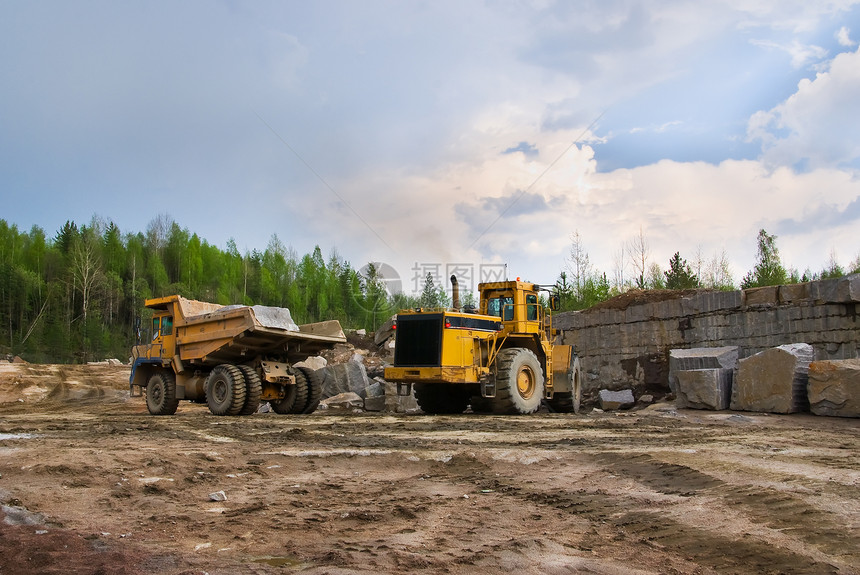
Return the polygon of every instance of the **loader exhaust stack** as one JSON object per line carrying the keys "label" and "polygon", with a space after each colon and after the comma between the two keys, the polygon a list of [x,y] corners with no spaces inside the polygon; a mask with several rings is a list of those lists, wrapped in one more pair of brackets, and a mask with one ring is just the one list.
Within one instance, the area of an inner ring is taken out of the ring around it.
{"label": "loader exhaust stack", "polygon": [[459,288],[458,283],[456,276],[452,274],[450,279],[452,284],[452,306],[455,310],[459,310],[460,308]]}

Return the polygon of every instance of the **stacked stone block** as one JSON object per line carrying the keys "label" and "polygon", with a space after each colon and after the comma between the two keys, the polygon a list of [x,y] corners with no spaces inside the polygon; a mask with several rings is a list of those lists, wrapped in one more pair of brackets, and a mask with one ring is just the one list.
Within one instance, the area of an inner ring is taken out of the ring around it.
{"label": "stacked stone block", "polygon": [[634,389],[638,392],[669,390],[670,350],[722,346],[739,347],[739,357],[747,357],[774,347],[803,341],[813,346],[815,359],[823,360],[855,359],[860,355],[860,273],[838,279],[783,286],[773,289],[720,292],[700,292],[683,298],[634,306],[621,310],[608,309],[557,314],[553,317],[554,327],[563,330],[563,342],[576,346],[585,372],[583,392],[595,396],[600,389]]}
{"label": "stacked stone block", "polygon": [[722,347],[714,347],[683,349],[674,349],[670,351],[669,362],[669,388],[675,393],[678,389],[678,372],[685,370],[718,369],[734,370],[739,358],[739,348],[735,346],[724,346]]}

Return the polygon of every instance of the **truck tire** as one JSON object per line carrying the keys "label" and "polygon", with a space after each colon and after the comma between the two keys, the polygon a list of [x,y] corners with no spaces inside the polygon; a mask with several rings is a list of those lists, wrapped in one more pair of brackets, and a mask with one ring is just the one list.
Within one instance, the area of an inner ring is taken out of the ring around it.
{"label": "truck tire", "polygon": [[571,385],[572,389],[569,391],[554,393],[552,399],[548,400],[548,405],[551,410],[557,413],[573,413],[578,414],[580,410],[581,398],[581,385],[582,379],[580,363],[578,358],[575,358],[574,363],[570,371]]}
{"label": "truck tire", "polygon": [[246,395],[246,384],[244,376],[238,367],[227,364],[223,364],[214,368],[208,377],[206,383],[206,397],[210,412],[216,415],[238,415],[244,406]]}
{"label": "truck tire", "polygon": [[524,348],[509,348],[500,351],[496,360],[496,395],[493,407],[494,413],[503,414],[529,414],[538,410],[544,395],[544,376],[540,363],[533,352]]}
{"label": "truck tire", "polygon": [[317,371],[306,367],[300,367],[299,370],[304,374],[307,381],[308,395],[307,404],[302,413],[306,414],[313,413],[318,407],[321,399],[322,391],[322,377]]}
{"label": "truck tire", "polygon": [[275,401],[270,400],[269,403],[273,411],[278,414],[282,415],[291,413],[296,397],[296,385],[285,386],[285,394],[283,399]]}
{"label": "truck tire", "polygon": [[246,391],[245,401],[238,415],[252,415],[259,409],[260,399],[262,392],[262,384],[260,376],[251,366],[243,365],[239,365],[238,367],[245,379]]}
{"label": "truck tire", "polygon": [[309,385],[308,380],[304,372],[299,369],[294,369],[294,374],[296,381],[295,388],[295,400],[292,407],[288,413],[299,414],[305,413],[305,409],[309,406]]}
{"label": "truck tire", "polygon": [[416,401],[425,414],[456,414],[465,412],[470,400],[470,392],[466,386],[458,384],[443,384],[415,383],[414,388]]}
{"label": "truck tire", "polygon": [[176,388],[175,377],[172,373],[164,371],[153,374],[149,380],[146,389],[146,402],[149,413],[153,415],[172,415],[176,412],[179,401],[176,397]]}

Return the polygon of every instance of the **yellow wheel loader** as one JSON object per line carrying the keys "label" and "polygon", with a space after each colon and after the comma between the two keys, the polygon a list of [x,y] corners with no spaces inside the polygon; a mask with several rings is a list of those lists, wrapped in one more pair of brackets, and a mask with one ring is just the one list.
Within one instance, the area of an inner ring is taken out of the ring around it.
{"label": "yellow wheel loader", "polygon": [[[418,405],[426,414],[460,414],[470,406],[476,413],[527,414],[537,411],[544,400],[551,411],[578,413],[581,394],[581,370],[572,346],[558,344],[559,334],[551,326],[551,316],[540,303],[539,294],[547,289],[537,284],[519,281],[479,283],[480,304],[478,309],[460,309],[459,287],[455,276],[451,276],[453,291],[452,309],[417,309],[400,311],[395,320],[395,349],[393,366],[385,368],[385,379],[397,383],[399,395],[409,395],[413,388]],[[550,309],[558,309],[558,297],[550,295]]]}

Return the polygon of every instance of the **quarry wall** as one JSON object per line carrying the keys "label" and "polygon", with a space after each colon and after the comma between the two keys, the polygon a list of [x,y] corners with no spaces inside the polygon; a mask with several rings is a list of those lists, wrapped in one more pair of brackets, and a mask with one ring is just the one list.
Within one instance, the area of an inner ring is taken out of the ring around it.
{"label": "quarry wall", "polygon": [[575,345],[584,370],[583,390],[586,396],[595,395],[599,389],[632,389],[638,392],[668,392],[669,352],[673,349],[726,346],[738,346],[740,359],[770,348],[790,343],[806,343],[814,347],[814,360],[852,359],[860,357],[860,273],[841,278],[780,286],[775,286],[736,291],[698,291],[679,297],[677,293],[663,292],[673,298],[659,301],[662,292],[653,292],[652,301],[631,304],[621,310],[619,305],[581,311],[555,314],[552,326],[562,330],[563,343]]}

